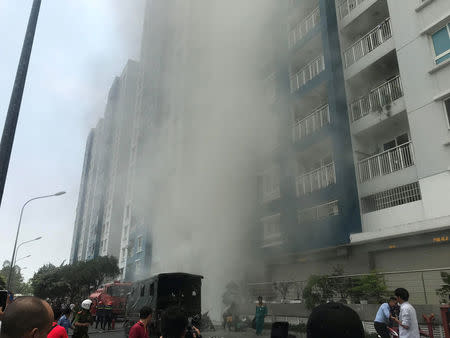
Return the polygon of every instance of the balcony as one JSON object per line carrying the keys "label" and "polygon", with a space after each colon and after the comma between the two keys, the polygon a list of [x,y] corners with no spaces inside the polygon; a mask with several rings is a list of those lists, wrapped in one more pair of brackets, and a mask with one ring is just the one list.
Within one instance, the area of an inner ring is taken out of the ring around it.
{"label": "balcony", "polygon": [[361,183],[372,180],[373,178],[390,174],[396,171],[405,169],[414,165],[414,155],[411,141],[385,151],[365,159],[358,162],[359,182]]}
{"label": "balcony", "polygon": [[310,14],[295,26],[289,33],[289,48],[291,49],[295,46],[297,42],[304,38],[313,28],[317,26],[320,21],[320,12],[319,7],[315,8]]}
{"label": "balcony", "polygon": [[330,122],[330,117],[329,106],[325,105],[315,110],[310,114],[301,120],[297,121],[293,129],[293,138],[294,142],[298,141],[307,136],[317,131]]}
{"label": "balcony", "polygon": [[282,238],[280,230],[281,214],[276,214],[274,215],[268,216],[261,219],[261,223],[263,224],[263,240],[262,247],[268,247],[282,244]]}
{"label": "balcony", "polygon": [[331,185],[336,183],[336,179],[335,168],[334,162],[331,163],[307,173],[297,177],[296,182],[296,190],[299,197],[318,190],[323,189]]}
{"label": "balcony", "polygon": [[341,20],[351,13],[355,8],[363,2],[366,0],[344,0],[338,6],[337,10],[340,21]]}
{"label": "balcony", "polygon": [[305,224],[325,219],[329,217],[335,216],[339,215],[339,211],[338,200],[327,203],[310,208],[301,210],[298,211],[298,224]]}
{"label": "balcony", "polygon": [[390,18],[388,18],[368,33],[347,49],[345,50],[344,55],[345,68],[349,67],[358,61],[381,45],[392,37],[391,23]]}
{"label": "balcony", "polygon": [[280,198],[280,190],[279,173],[279,169],[275,169],[271,168],[273,169],[266,170],[262,177],[261,202],[265,203]]}
{"label": "balcony", "polygon": [[295,74],[290,77],[290,81],[291,93],[292,93],[300,89],[307,83],[320,74],[325,68],[324,56],[320,55],[320,56],[310,62],[299,71]]}
{"label": "balcony", "polygon": [[350,105],[350,111],[352,123],[374,111],[379,111],[385,106],[389,104],[402,97],[403,97],[403,90],[401,81],[399,75],[371,90],[368,95],[361,97],[354,101]]}

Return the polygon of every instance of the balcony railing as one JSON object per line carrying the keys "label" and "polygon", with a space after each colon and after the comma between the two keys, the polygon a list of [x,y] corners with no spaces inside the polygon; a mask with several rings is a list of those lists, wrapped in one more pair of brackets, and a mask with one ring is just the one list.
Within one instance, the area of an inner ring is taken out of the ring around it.
{"label": "balcony railing", "polygon": [[356,121],[367,115],[373,111],[379,111],[385,106],[389,104],[402,97],[403,97],[403,91],[400,76],[395,76],[395,77],[379,86],[371,90],[369,94],[358,99],[354,101],[350,104],[350,108],[351,118],[352,122]]}
{"label": "balcony railing", "polygon": [[275,239],[279,239],[281,237],[280,228],[280,219],[281,215],[280,214],[276,214],[274,215],[268,216],[261,219],[261,222],[263,226],[263,236],[265,241],[270,241]]}
{"label": "balcony railing", "polygon": [[312,222],[324,219],[330,217],[339,215],[339,209],[338,200],[327,203],[310,208],[301,210],[298,211],[298,223],[303,224]]}
{"label": "balcony railing", "polygon": [[392,34],[390,18],[388,18],[360,39],[344,52],[345,66],[347,68],[349,67],[392,37]]}
{"label": "balcony railing", "polygon": [[325,56],[321,55],[315,59],[302,68],[302,69],[295,74],[290,77],[291,92],[294,92],[298,90],[303,87],[306,83],[310,81],[321,73],[325,68],[324,57]]}
{"label": "balcony railing", "polygon": [[358,165],[359,177],[360,183],[365,182],[379,176],[383,176],[406,168],[414,165],[414,157],[412,143],[409,142],[370,157],[363,160],[359,161]]}
{"label": "balcony railing", "polygon": [[341,3],[338,7],[338,11],[340,20],[342,20],[345,16],[349,15],[351,11],[352,11],[360,4],[366,0],[345,0],[341,2]]}
{"label": "balcony railing", "polygon": [[318,190],[323,189],[331,185],[336,183],[335,167],[334,162],[327,165],[297,177],[296,184],[297,196],[301,196]]}
{"label": "balcony railing", "polygon": [[320,22],[320,12],[319,7],[315,8],[310,14],[295,26],[289,33],[289,48],[293,48],[298,41],[299,41],[310,31]]}
{"label": "balcony railing", "polygon": [[325,105],[315,110],[310,114],[301,120],[296,122],[293,131],[293,136],[294,142],[299,140],[315,132],[320,129],[325,125],[330,123],[330,117],[329,106]]}

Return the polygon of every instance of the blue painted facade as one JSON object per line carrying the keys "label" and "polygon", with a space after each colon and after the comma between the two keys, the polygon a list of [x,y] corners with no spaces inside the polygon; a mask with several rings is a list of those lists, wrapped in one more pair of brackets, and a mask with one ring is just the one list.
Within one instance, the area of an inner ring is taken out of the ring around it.
{"label": "blue painted facade", "polygon": [[[325,70],[289,96],[279,95],[272,108],[280,114],[282,133],[281,146],[274,157],[280,168],[280,198],[261,205],[259,212],[260,218],[280,213],[280,230],[283,244],[271,246],[264,249],[267,255],[282,254],[294,254],[348,244],[351,233],[361,232],[361,221],[349,122],[337,22],[335,1],[319,0],[320,16],[320,23],[309,32],[289,50],[287,50],[287,36],[285,26],[275,32],[284,47],[285,55],[276,55],[275,60],[283,60],[284,66],[272,65],[276,70],[277,88],[278,93],[290,93],[289,64],[302,49],[307,49],[312,42],[321,39],[321,52],[324,56]],[[297,155],[324,141],[329,144],[335,167],[336,183],[298,198],[296,191],[296,175],[294,162]],[[329,107],[331,123],[294,143],[292,136],[293,120],[289,113],[294,102],[309,100],[308,95],[320,86],[325,90]],[[339,214],[307,223],[298,224],[298,211],[338,200]],[[287,23],[288,13],[296,9],[290,7],[284,17]],[[281,13],[277,20],[283,17]],[[272,27],[283,26],[278,24]]]}

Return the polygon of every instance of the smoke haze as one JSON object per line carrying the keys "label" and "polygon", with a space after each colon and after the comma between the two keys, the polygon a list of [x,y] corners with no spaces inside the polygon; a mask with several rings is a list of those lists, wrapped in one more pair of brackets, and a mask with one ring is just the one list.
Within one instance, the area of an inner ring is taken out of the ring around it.
{"label": "smoke haze", "polygon": [[[153,128],[145,131],[145,148],[142,167],[138,170],[136,195],[140,205],[137,209],[139,219],[145,219],[151,229],[152,251],[152,262],[149,274],[178,271],[200,274],[205,277],[203,290],[204,310],[213,310],[213,316],[217,318],[221,312],[221,296],[228,281],[242,279],[250,274],[249,267],[259,270],[253,260],[255,253],[248,239],[256,240],[262,231],[254,231],[256,217],[258,159],[263,153],[263,149],[273,149],[276,143],[276,132],[279,123],[274,112],[270,111],[260,71],[268,41],[263,38],[263,27],[268,21],[274,1],[266,0],[238,1],[185,0],[174,3],[168,21],[173,20],[170,30],[175,38],[173,44],[169,42],[158,89],[163,95],[161,122],[154,113],[150,118]],[[146,40],[144,35],[142,57],[154,54],[155,45]],[[154,61],[142,59],[143,64]],[[152,73],[147,71],[146,76],[151,77]]]}

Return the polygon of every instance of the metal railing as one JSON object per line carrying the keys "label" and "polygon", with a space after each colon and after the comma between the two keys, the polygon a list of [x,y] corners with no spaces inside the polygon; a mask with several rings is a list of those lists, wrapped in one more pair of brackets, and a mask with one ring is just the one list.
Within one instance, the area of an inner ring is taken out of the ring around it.
{"label": "metal railing", "polygon": [[363,214],[372,212],[388,208],[396,207],[401,205],[418,201],[422,199],[420,187],[418,182],[412,183],[400,186],[377,193],[361,198],[361,210]]}
{"label": "metal railing", "polygon": [[300,40],[320,22],[320,11],[318,6],[306,17],[295,26],[289,33],[289,48],[293,48],[298,41]]}
{"label": "metal railing", "polygon": [[356,121],[367,115],[373,111],[379,111],[385,106],[404,96],[403,91],[401,80],[399,74],[390,80],[371,90],[368,95],[364,96],[353,101],[350,105],[351,118],[352,122]]}
{"label": "metal railing", "polygon": [[344,52],[345,67],[348,68],[349,67],[392,37],[391,22],[389,17],[380,24],[356,42]]}
{"label": "metal railing", "polygon": [[338,201],[336,200],[331,202],[298,211],[298,223],[301,224],[312,222],[333,216],[339,215]]}
{"label": "metal railing", "polygon": [[342,20],[345,16],[349,15],[351,11],[352,11],[359,5],[366,0],[343,0],[338,7],[339,19]]}
{"label": "metal railing", "polygon": [[[409,290],[411,302],[415,304],[439,304],[440,300],[439,296],[435,291],[442,287],[443,283],[440,272],[450,272],[450,267],[441,267],[443,268],[420,269],[416,270],[394,271],[378,272],[377,275],[381,277],[384,281],[388,290],[393,290],[400,286],[404,287]],[[247,283],[249,299],[254,300],[261,295],[265,300],[275,302],[286,301],[303,300],[302,292],[307,282],[306,280],[287,280],[283,281]],[[333,280],[338,290],[344,287],[353,287],[360,277],[370,275],[370,273],[362,274],[334,276],[329,276],[328,279]],[[285,285],[287,292],[283,295],[274,287],[278,284]],[[341,295],[335,294],[332,300],[341,301]],[[339,281],[342,281],[342,287],[339,287]],[[365,299],[363,294],[361,299]]]}
{"label": "metal railing", "polygon": [[276,215],[267,216],[261,219],[261,223],[263,224],[263,241],[262,246],[268,246],[280,243],[281,239],[280,224],[280,220],[281,214],[274,214]]}
{"label": "metal railing", "polygon": [[330,123],[330,115],[329,108],[328,104],[316,109],[306,117],[296,122],[293,128],[293,138],[294,142],[299,140],[315,132],[320,129],[325,125]]}
{"label": "metal railing", "polygon": [[396,147],[385,151],[362,160],[358,162],[359,179],[361,183],[372,179],[375,177],[387,175],[396,171],[398,171],[414,165],[414,157],[412,143],[408,142],[409,143],[402,144]]}
{"label": "metal railing", "polygon": [[310,62],[299,71],[295,74],[290,77],[291,92],[294,92],[298,90],[303,87],[306,83],[310,81],[321,73],[325,68],[324,57],[325,56],[321,55]]}
{"label": "metal railing", "polygon": [[297,196],[301,196],[318,190],[323,189],[331,185],[336,183],[335,165],[333,161],[332,163],[309,172],[300,176],[296,180],[296,186]]}

